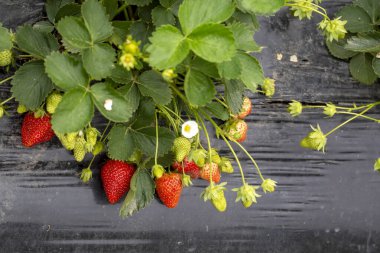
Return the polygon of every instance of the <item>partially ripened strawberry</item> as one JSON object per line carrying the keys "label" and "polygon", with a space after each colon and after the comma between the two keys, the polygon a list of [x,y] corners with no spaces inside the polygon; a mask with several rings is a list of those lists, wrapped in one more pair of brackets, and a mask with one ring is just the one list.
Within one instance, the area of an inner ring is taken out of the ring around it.
{"label": "partially ripened strawberry", "polygon": [[103,166],[101,170],[101,178],[104,190],[108,199],[109,203],[113,204],[117,203],[130,188],[130,184],[132,177],[135,172],[135,166],[131,164],[125,162],[113,160],[108,160]]}
{"label": "partially ripened strawberry", "polygon": [[243,120],[237,119],[239,120],[234,120],[227,125],[226,130],[226,131],[230,138],[235,140],[238,142],[244,142],[246,139],[247,135],[248,127],[247,123]]}
{"label": "partially ripened strawberry", "polygon": [[213,163],[206,163],[202,169],[200,173],[200,177],[205,180],[210,181],[210,176],[211,174],[212,181],[216,183],[219,183],[221,176],[219,168],[217,164],[212,162]]}
{"label": "partially ripened strawberry", "polygon": [[246,117],[250,114],[251,114],[252,110],[252,104],[251,100],[247,97],[245,97],[243,101],[242,107],[240,113],[238,114],[238,118],[240,119],[244,119]]}
{"label": "partially ripened strawberry", "polygon": [[54,133],[51,127],[51,123],[50,121],[51,117],[49,115],[45,115],[39,118],[36,118],[33,113],[29,113],[25,115],[22,125],[21,130],[22,144],[26,147],[30,147],[37,144],[44,142],[49,141],[54,137]]}
{"label": "partially ripened strawberry", "polygon": [[165,173],[163,176],[155,180],[156,186],[156,191],[158,195],[159,198],[166,207],[171,208],[175,208],[179,202],[182,190],[182,186],[181,175],[177,173]]}
{"label": "partially ripened strawberry", "polygon": [[200,173],[200,169],[194,161],[189,161],[187,157],[181,162],[176,162],[171,166],[180,173],[184,173],[188,175],[193,179],[197,179],[199,177]]}

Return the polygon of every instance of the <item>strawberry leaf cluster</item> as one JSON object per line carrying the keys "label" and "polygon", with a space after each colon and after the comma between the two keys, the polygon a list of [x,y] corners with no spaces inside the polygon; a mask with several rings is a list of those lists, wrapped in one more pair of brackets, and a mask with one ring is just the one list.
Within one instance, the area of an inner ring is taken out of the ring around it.
{"label": "strawberry leaf cluster", "polygon": [[[210,140],[204,121],[210,121],[219,136],[231,147],[230,142],[235,142],[246,152],[258,170],[261,181],[265,180],[253,159],[240,143],[247,138],[248,127],[244,120],[252,111],[252,101],[244,95],[246,91],[259,92],[271,97],[275,90],[274,80],[265,77],[260,63],[252,54],[263,50],[252,38],[259,27],[256,15],[271,15],[284,6],[285,0],[215,0],[206,2],[202,0],[111,0],[107,1],[89,0],[82,1],[66,0],[58,1],[46,0],[46,9],[47,18],[32,25],[19,26],[14,34],[0,24],[0,67],[14,67],[15,72],[11,82],[12,98],[19,102],[18,113],[25,113],[22,134],[24,146],[28,147],[50,140],[55,134],[66,149],[72,152],[77,162],[82,162],[87,154],[92,153],[93,157],[89,165],[82,170],[81,177],[84,183],[92,179],[92,164],[96,155],[104,151],[110,159],[103,165],[101,176],[109,203],[114,204],[128,191],[127,196],[121,210],[121,216],[128,216],[145,207],[153,199],[155,191],[166,206],[173,207],[177,205],[182,187],[192,185],[191,179],[200,177],[210,182],[208,198],[220,212],[226,210],[225,183],[213,185],[220,182],[220,172],[233,172],[232,162],[226,157],[220,157],[210,144]],[[110,121],[102,134],[92,124],[95,113]],[[207,149],[202,146],[199,134],[199,125],[203,128],[208,144]],[[247,185],[238,157],[231,148],[240,169],[243,183]],[[184,118],[192,119],[185,123]],[[4,113],[3,105],[6,101],[0,107]]]}

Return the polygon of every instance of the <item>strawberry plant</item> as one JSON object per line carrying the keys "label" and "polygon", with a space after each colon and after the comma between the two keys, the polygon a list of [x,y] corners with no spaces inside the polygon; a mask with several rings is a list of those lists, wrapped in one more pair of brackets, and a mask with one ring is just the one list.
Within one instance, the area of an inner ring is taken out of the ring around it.
{"label": "strawberry plant", "polygon": [[[61,1],[47,0],[46,5],[47,18],[35,24],[18,27],[14,33],[0,24],[0,67],[5,71],[14,71],[14,75],[1,80],[0,84],[11,80],[11,97],[0,103],[0,117],[6,112],[6,103],[14,99],[19,103],[17,112],[25,115],[21,131],[23,145],[27,147],[50,140],[54,134],[77,162],[83,162],[86,155],[92,155],[92,159],[81,172],[80,178],[85,183],[91,180],[96,156],[105,152],[108,158],[101,170],[101,177],[106,195],[110,203],[114,204],[126,195],[120,211],[121,216],[126,217],[147,206],[154,198],[156,192],[158,197],[168,208],[178,206],[182,189],[191,185],[193,180],[200,178],[208,181],[209,185],[201,195],[203,200],[210,201],[218,211],[226,211],[227,203],[224,193],[227,189],[223,173],[232,173],[236,164],[241,175],[242,186],[233,190],[237,192],[236,200],[248,208],[260,198],[259,189],[266,193],[275,191],[276,181],[264,177],[254,159],[241,143],[247,139],[249,128],[244,120],[252,111],[252,101],[244,95],[246,91],[262,93],[270,98],[275,93],[275,80],[265,77],[260,62],[251,54],[260,52],[262,47],[255,43],[253,36],[259,25],[256,15],[270,16],[284,6],[288,6],[298,18],[310,18],[310,11],[319,10],[318,1],[306,0],[215,0],[206,2],[201,0],[109,0]],[[338,18],[331,21],[325,13],[320,12],[324,17],[319,27],[330,41],[337,40],[345,36],[344,21]],[[248,182],[244,176],[244,171],[232,144],[241,149],[250,160],[258,175],[259,182]],[[216,137],[222,139],[230,150],[232,157],[220,157],[217,151],[212,148],[207,123],[216,131]],[[106,129],[98,129],[93,120],[95,114],[102,116],[108,123]]]}

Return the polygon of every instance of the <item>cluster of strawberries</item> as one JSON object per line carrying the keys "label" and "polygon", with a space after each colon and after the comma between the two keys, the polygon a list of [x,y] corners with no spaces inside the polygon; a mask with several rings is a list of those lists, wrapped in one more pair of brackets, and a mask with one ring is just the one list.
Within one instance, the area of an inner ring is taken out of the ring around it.
{"label": "cluster of strawberries", "polygon": [[[175,138],[172,150],[175,156],[175,160],[171,166],[167,170],[162,166],[157,164],[152,167],[152,175],[155,179],[156,193],[163,204],[169,208],[174,208],[178,205],[183,188],[192,185],[191,180],[200,178],[214,183],[219,183],[221,178],[221,172],[228,173],[233,173],[233,168],[231,162],[227,157],[220,157],[216,150],[212,148],[209,153],[198,142],[194,142],[192,138],[187,138],[182,136]],[[82,132],[65,134],[54,133],[50,122],[51,117],[62,98],[59,93],[53,93],[47,98],[46,109],[47,113],[39,111],[36,113],[28,112],[25,116],[21,127],[22,142],[25,147],[30,147],[37,144],[51,140],[55,134],[60,140],[65,148],[74,152],[74,156],[77,161],[82,161],[87,150],[92,152],[95,156],[103,150],[103,146],[102,142],[98,140],[98,132],[96,128],[88,127]],[[101,170],[101,178],[108,202],[115,205],[129,190],[132,177],[136,170],[136,166],[127,162],[112,160],[108,160],[103,166]],[[229,120],[225,126],[225,131],[231,139],[241,142],[246,139],[248,126],[243,119],[251,113],[252,107],[251,100],[245,97],[241,112]],[[219,191],[223,194],[219,201],[212,201],[217,210],[222,211],[226,210],[226,204],[223,191]],[[84,175],[83,181],[87,181],[92,177]],[[18,108],[18,112],[22,112],[22,108]]]}

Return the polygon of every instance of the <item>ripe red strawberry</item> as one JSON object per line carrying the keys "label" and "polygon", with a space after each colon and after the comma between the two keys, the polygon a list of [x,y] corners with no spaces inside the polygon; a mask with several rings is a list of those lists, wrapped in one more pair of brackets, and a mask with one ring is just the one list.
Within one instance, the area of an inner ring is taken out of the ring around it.
{"label": "ripe red strawberry", "polygon": [[51,123],[50,121],[51,117],[49,115],[45,115],[39,118],[35,118],[34,113],[29,113],[25,115],[22,125],[21,130],[22,144],[26,147],[30,147],[37,144],[44,142],[49,141],[54,137],[54,133],[51,127]]}
{"label": "ripe red strawberry", "polygon": [[120,200],[126,192],[128,192],[130,188],[130,184],[132,177],[135,172],[135,166],[131,164],[125,162],[113,160],[108,160],[103,166],[101,170],[101,178],[106,195],[109,203],[114,204]]}
{"label": "ripe red strawberry", "polygon": [[246,117],[250,114],[251,114],[252,110],[252,104],[251,100],[247,97],[245,97],[243,101],[242,108],[239,114],[238,113],[238,118],[240,119],[244,119]]}
{"label": "ripe red strawberry", "polygon": [[179,202],[182,190],[182,186],[181,175],[177,173],[165,173],[163,176],[158,179],[155,180],[156,186],[156,191],[160,200],[161,200],[166,207],[171,208],[175,208]]}
{"label": "ripe red strawberry", "polygon": [[184,173],[188,175],[193,179],[197,179],[199,177],[200,173],[200,169],[194,161],[189,161],[187,157],[181,162],[176,162],[171,166],[180,173]]}
{"label": "ripe red strawberry", "polygon": [[228,125],[226,128],[226,132],[229,134],[230,138],[235,140],[238,142],[244,142],[246,139],[247,135],[248,127],[247,123],[243,120],[235,120],[228,124]]}
{"label": "ripe red strawberry", "polygon": [[200,173],[200,177],[205,180],[209,181],[210,179],[210,175],[212,172],[212,181],[219,184],[221,176],[219,168],[217,164],[212,162],[213,163],[207,163],[202,169]]}

